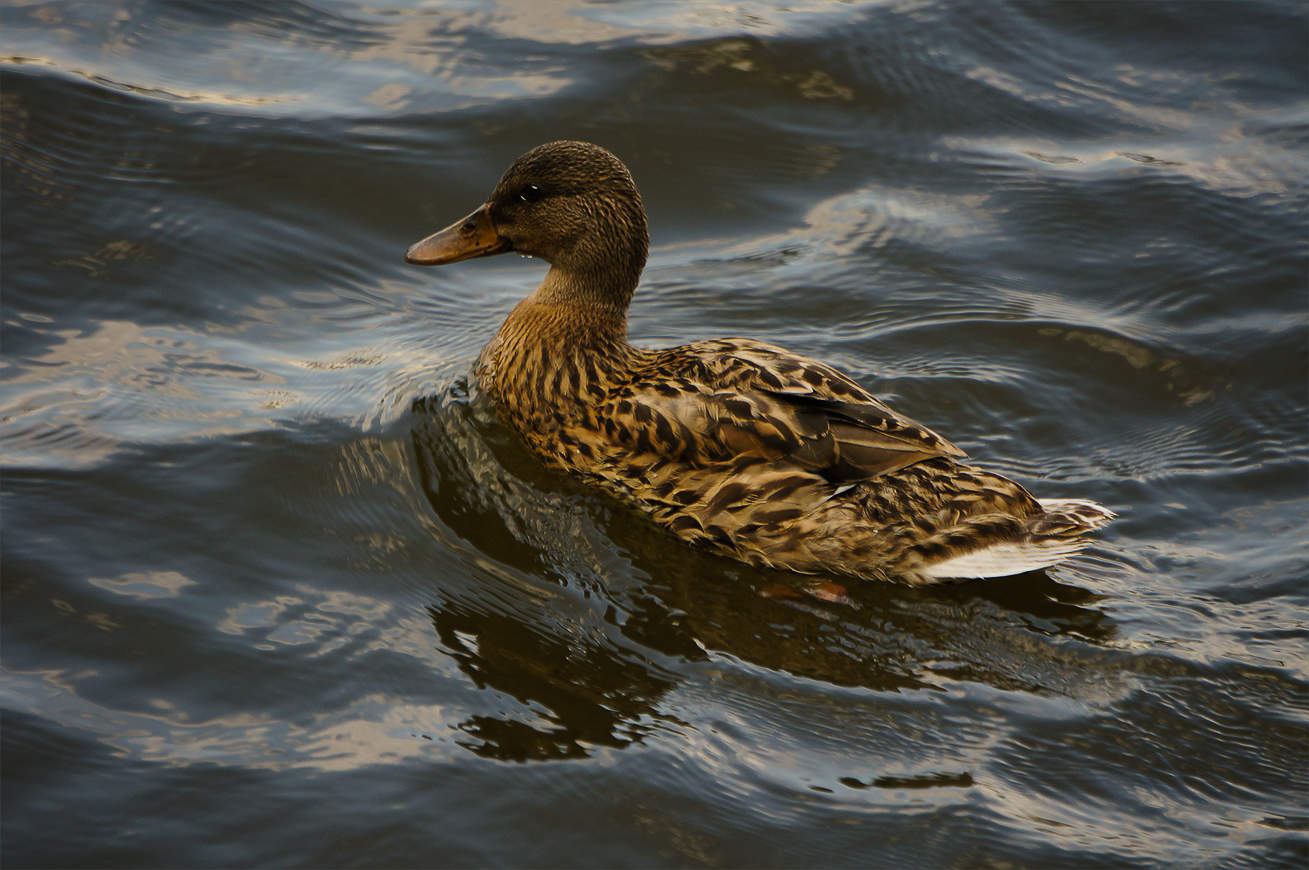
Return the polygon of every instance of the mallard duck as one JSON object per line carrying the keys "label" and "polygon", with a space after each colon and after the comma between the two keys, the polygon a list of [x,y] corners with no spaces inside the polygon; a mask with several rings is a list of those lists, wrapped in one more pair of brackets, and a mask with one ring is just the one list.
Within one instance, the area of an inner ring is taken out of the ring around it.
{"label": "mallard duck", "polygon": [[438,265],[511,251],[539,258],[551,266],[537,290],[518,303],[480,355],[474,374],[506,423],[548,464],[598,485],[682,539],[754,565],[919,584],[1016,574],[1049,566],[1081,550],[1085,534],[1106,524],[1115,514],[1094,502],[1078,499],[1036,499],[1021,484],[968,463],[962,450],[930,429],[896,412],[834,367],[750,338],[705,340],[656,351],[637,348],[628,342],[626,314],[648,254],[647,220],[640,195],[625,164],[599,145],[559,140],[529,150],[508,168],[486,202],[466,217],[412,245],[404,257],[411,264]]}

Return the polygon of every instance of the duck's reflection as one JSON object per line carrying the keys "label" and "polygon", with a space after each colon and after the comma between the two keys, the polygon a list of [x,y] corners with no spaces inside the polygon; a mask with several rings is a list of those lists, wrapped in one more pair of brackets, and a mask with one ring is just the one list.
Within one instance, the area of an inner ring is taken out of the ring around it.
{"label": "duck's reflection", "polygon": [[660,717],[654,703],[673,683],[637,658],[618,649],[549,633],[544,625],[530,625],[503,613],[482,612],[459,604],[432,607],[428,610],[442,646],[479,687],[493,689],[516,698],[518,714],[474,715],[457,726],[470,738],[461,744],[482,756],[515,761],[560,759],[588,755],[592,746],[624,747],[640,740]]}

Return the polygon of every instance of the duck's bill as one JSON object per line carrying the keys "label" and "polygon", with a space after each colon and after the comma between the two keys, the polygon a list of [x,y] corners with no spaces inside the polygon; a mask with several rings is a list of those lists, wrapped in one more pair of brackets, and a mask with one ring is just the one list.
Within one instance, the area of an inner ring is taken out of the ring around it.
{"label": "duck's bill", "polygon": [[419,265],[441,265],[476,257],[487,256],[511,250],[510,243],[498,235],[487,205],[485,204],[474,212],[445,228],[410,246],[405,255],[406,262]]}

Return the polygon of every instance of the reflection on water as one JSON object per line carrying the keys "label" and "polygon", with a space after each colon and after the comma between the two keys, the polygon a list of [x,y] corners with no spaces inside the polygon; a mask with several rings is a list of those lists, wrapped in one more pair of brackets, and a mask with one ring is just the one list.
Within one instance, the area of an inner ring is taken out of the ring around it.
{"label": "reflection on water", "polygon": [[454,726],[467,736],[458,742],[480,756],[502,760],[533,761],[585,757],[595,745],[623,748],[642,739],[656,721],[665,718],[654,705],[672,681],[659,678],[648,664],[637,659],[623,660],[615,651],[580,639],[551,637],[536,626],[514,620],[505,614],[476,613],[453,606],[429,611],[441,644],[478,687],[493,690],[518,700],[517,712],[504,711],[497,715],[474,715]]}
{"label": "reflection on water", "polygon": [[[1274,0],[1230,4],[614,3],[575,2],[177,3],[24,0],[0,7],[0,157],[2,557],[0,861],[7,866],[286,866],[406,865],[681,866],[1289,866],[1309,861],[1306,428],[1305,92],[1309,92],[1303,9]],[[541,468],[464,380],[479,348],[545,267],[507,257],[421,274],[401,262],[405,244],[480,198],[515,154],[560,136],[595,139],[626,159],[650,211],[654,251],[629,319],[634,341],[651,347],[716,336],[753,336],[832,362],[994,468],[1047,491],[1105,502],[1122,515],[1082,556],[1053,571],[933,590],[852,584],[842,596],[687,548],[600,495]]]}

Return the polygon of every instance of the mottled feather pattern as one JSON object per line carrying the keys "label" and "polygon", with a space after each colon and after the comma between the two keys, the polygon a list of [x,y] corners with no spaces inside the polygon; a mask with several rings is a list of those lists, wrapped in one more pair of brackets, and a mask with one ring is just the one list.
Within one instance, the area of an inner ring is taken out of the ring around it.
{"label": "mottled feather pattern", "polygon": [[[965,462],[963,451],[926,427],[897,413],[832,366],[749,339],[714,339],[651,352],[627,343],[626,310],[645,260],[647,237],[639,196],[623,164],[599,147],[569,141],[535,148],[508,170],[486,206],[506,244],[552,263],[540,288],[516,306],[478,360],[477,375],[507,421],[550,465],[592,481],[683,539],[756,565],[922,584],[973,576],[990,576],[1052,564],[1081,548],[1084,536],[1114,515],[1089,500],[1037,500],[1020,484]],[[532,188],[531,204],[519,195],[526,184]]]}
{"label": "mottled feather pattern", "polygon": [[559,469],[583,475],[685,539],[749,562],[807,573],[832,572],[913,582],[939,582],[924,569],[986,540],[1020,541],[1033,538],[1029,523],[1046,535],[1078,535],[1088,525],[1044,515],[1040,504],[1020,484],[960,461],[964,453],[941,437],[893,411],[828,367],[756,342],[718,340],[651,352],[628,347],[599,355],[566,343],[543,354],[539,332],[534,343],[507,339],[500,347],[522,350],[497,364],[497,371],[512,373],[486,385],[520,428],[530,445]]}

